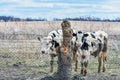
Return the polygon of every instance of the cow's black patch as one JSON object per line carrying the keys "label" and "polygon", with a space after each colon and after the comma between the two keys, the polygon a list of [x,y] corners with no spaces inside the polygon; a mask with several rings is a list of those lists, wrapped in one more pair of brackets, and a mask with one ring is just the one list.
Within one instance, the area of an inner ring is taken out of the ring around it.
{"label": "cow's black patch", "polygon": [[102,50],[102,43],[99,43],[95,45],[97,48],[97,50],[90,54],[93,55],[95,58]]}
{"label": "cow's black patch", "polygon": [[98,44],[99,48],[99,53],[102,49],[102,43],[100,43]]}
{"label": "cow's black patch", "polygon": [[84,42],[82,46],[81,47],[82,50],[88,50],[89,48],[87,47],[89,47],[88,43]]}
{"label": "cow's black patch", "polygon": [[91,45],[92,47],[97,45],[97,43],[93,42],[91,42]]}
{"label": "cow's black patch", "polygon": [[58,48],[59,44],[57,41],[53,40],[52,41],[52,47],[56,48],[57,46]]}
{"label": "cow's black patch", "polygon": [[98,40],[99,42],[103,42],[99,39]]}
{"label": "cow's black patch", "polygon": [[59,46],[59,43],[57,42],[55,42],[55,48]]}
{"label": "cow's black patch", "polygon": [[38,40],[41,41],[40,37],[38,37]]}
{"label": "cow's black patch", "polygon": [[82,34],[82,31],[78,31],[79,34]]}
{"label": "cow's black patch", "polygon": [[56,37],[55,33],[53,33],[53,37]]}
{"label": "cow's black patch", "polygon": [[55,31],[59,34],[60,34],[58,31],[58,30]]}
{"label": "cow's black patch", "polygon": [[84,41],[84,37],[83,35],[81,41],[83,42]]}
{"label": "cow's black patch", "polygon": [[91,44],[92,48],[94,45],[94,43],[92,41]]}
{"label": "cow's black patch", "polygon": [[86,37],[89,36],[87,33],[82,36]]}
{"label": "cow's black patch", "polygon": [[84,59],[87,57],[84,55],[81,56],[83,60]]}
{"label": "cow's black patch", "polygon": [[77,36],[77,34],[75,33],[73,33],[73,36]]}
{"label": "cow's black patch", "polygon": [[83,35],[81,41],[84,42],[86,41],[85,37]]}
{"label": "cow's black patch", "polygon": [[92,38],[95,38],[95,35],[91,33]]}
{"label": "cow's black patch", "polygon": [[75,33],[73,33],[73,35],[76,39],[77,41],[78,37],[77,39],[77,34]]}
{"label": "cow's black patch", "polygon": [[88,61],[86,61],[85,63],[84,61],[84,66],[87,67],[88,65]]}
{"label": "cow's black patch", "polygon": [[89,36],[88,34],[84,34],[82,37],[81,41],[84,42],[87,40],[85,38]]}

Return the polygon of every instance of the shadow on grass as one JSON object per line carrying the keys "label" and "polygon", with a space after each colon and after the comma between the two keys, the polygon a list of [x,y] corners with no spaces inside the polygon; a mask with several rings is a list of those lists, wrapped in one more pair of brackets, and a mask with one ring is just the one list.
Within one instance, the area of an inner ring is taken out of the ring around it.
{"label": "shadow on grass", "polygon": [[[120,80],[120,76],[118,75],[114,76],[102,74],[97,74],[99,75],[87,75],[89,76],[76,75],[72,76],[71,80]],[[39,80],[57,80],[59,79],[55,79],[55,78],[51,76],[47,76]]]}

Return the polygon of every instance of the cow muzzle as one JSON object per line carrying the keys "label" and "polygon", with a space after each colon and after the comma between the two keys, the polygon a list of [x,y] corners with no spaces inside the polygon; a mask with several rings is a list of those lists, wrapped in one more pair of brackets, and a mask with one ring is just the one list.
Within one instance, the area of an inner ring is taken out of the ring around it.
{"label": "cow muzzle", "polygon": [[79,47],[82,45],[80,43],[76,43],[76,46]]}

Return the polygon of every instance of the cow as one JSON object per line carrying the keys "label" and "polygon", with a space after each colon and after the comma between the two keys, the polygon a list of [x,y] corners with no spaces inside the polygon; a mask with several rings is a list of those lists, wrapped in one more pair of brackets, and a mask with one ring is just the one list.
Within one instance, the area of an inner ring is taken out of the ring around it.
{"label": "cow", "polygon": [[55,31],[51,31],[48,35],[47,37],[43,37],[43,38],[38,37],[38,39],[41,43],[41,47],[40,51],[42,54],[46,54],[46,53],[50,55],[50,72],[53,72],[53,67],[54,57],[58,56],[57,55],[56,49],[60,44],[61,46],[62,38],[62,30],[53,30]]}
{"label": "cow", "polygon": [[[46,53],[50,54],[50,72],[53,72],[53,65],[54,59],[57,55],[56,48],[57,50],[57,46],[58,48],[62,43],[63,39],[63,35],[62,30],[53,30],[55,31],[51,31],[48,35],[47,37],[43,37],[42,40],[39,36],[38,39],[41,43],[41,48],[40,52],[43,54],[47,54]],[[73,30],[73,37],[71,41],[71,47],[73,55],[73,59],[75,62],[75,71],[77,71],[77,64],[78,62],[76,54],[77,49],[76,51],[75,43],[77,39],[76,38],[76,34],[75,36],[76,32],[77,31]]]}
{"label": "cow", "polygon": [[74,71],[77,71],[78,67],[77,64],[78,66],[78,55],[80,54],[77,54],[78,48],[78,46],[83,42],[80,42],[80,44],[76,44],[76,40],[77,42],[78,38],[82,38],[83,34],[83,32],[79,30],[74,33],[73,34],[72,41],[71,39],[71,44],[72,54],[73,52],[72,58],[75,63],[75,67]]}
{"label": "cow", "polygon": [[78,54],[80,54],[80,57],[81,61],[80,59],[81,65],[81,74],[84,76],[86,76],[87,72],[88,62],[89,64],[89,59],[90,55],[95,56],[93,57],[98,57],[98,64],[99,62],[98,69],[98,73],[101,72],[102,61],[103,63],[102,71],[105,72],[106,69],[105,64],[106,60],[107,62],[107,44],[108,34],[106,32],[99,30],[100,31],[92,32],[85,32],[82,34],[82,38],[81,35],[77,35],[76,45]]}
{"label": "cow", "polygon": [[[53,44],[57,43],[61,43],[62,39],[62,30],[54,30],[56,31],[51,31],[48,35],[47,37],[43,37],[43,38],[38,37],[38,39],[41,43],[41,47],[40,51],[42,54],[46,53],[50,53],[52,50],[53,45],[55,47],[59,46],[59,44],[55,45]],[[57,40],[57,41],[56,42],[56,40]]]}

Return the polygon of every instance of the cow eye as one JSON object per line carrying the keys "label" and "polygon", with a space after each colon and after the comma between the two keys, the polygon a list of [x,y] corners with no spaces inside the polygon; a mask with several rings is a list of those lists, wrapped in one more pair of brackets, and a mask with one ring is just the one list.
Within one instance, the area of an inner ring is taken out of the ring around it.
{"label": "cow eye", "polygon": [[45,45],[50,45],[48,43]]}

